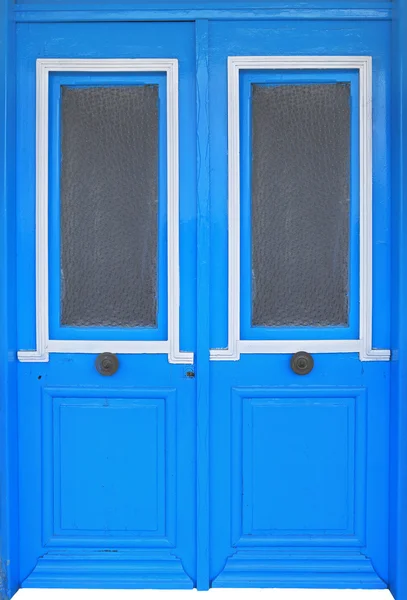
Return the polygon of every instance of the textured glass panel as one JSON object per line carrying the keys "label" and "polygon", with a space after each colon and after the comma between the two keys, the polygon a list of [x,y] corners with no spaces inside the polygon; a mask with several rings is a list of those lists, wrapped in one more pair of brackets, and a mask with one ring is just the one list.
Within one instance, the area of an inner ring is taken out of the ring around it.
{"label": "textured glass panel", "polygon": [[61,254],[61,324],[68,326],[157,326],[158,158],[158,85],[140,86],[79,88],[63,87],[62,93]]}
{"label": "textured glass panel", "polygon": [[346,83],[267,86],[253,85],[252,92],[252,326],[348,326],[350,185],[350,85]]}

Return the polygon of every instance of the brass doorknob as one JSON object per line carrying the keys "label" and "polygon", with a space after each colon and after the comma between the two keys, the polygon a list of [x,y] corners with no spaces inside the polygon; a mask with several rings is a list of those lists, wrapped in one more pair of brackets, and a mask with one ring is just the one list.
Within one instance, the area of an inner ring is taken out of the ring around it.
{"label": "brass doorknob", "polygon": [[294,354],[291,359],[291,367],[294,372],[299,375],[305,375],[311,372],[314,366],[314,362],[313,358],[308,352],[301,351]]}
{"label": "brass doorknob", "polygon": [[116,355],[108,352],[106,352],[98,355],[96,359],[95,364],[97,370],[101,375],[106,376],[110,376],[114,374],[118,370],[119,364],[118,359]]}

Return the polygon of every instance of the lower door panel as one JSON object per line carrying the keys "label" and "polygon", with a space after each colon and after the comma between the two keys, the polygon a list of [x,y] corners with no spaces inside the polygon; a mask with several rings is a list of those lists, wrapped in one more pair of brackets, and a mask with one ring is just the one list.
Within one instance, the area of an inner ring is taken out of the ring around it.
{"label": "lower door panel", "polygon": [[218,362],[213,368],[211,413],[212,417],[212,449],[211,472],[216,483],[211,489],[212,541],[211,545],[212,585],[216,587],[373,587],[387,587],[387,520],[380,516],[387,514],[388,382],[388,364],[382,364],[379,373],[376,365],[361,366],[358,358],[336,358],[343,372],[332,385],[319,386],[318,375],[328,367],[332,357],[315,356],[315,373],[310,374],[306,385],[275,385],[275,380],[289,380],[289,356],[262,357],[267,368],[254,377],[256,357],[246,356],[238,363],[226,365]]}

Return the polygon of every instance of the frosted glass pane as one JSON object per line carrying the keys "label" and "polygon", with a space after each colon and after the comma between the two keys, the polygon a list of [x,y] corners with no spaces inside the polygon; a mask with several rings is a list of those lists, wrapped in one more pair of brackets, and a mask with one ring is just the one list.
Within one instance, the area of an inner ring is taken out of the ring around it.
{"label": "frosted glass pane", "polygon": [[80,88],[62,87],[61,245],[61,324],[67,326],[115,326],[128,327],[157,326],[158,158],[158,85]]}
{"label": "frosted glass pane", "polygon": [[350,145],[350,86],[346,83],[332,84],[283,85],[275,86],[252,85],[252,326],[348,326],[349,298]]}

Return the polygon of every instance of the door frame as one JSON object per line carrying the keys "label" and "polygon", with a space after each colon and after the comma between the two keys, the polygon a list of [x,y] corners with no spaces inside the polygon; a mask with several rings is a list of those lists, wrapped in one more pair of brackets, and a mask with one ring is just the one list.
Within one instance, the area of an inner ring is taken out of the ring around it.
{"label": "door frame", "polygon": [[18,468],[16,369],[17,362],[15,269],[16,265],[15,164],[16,149],[15,144],[15,81],[16,71],[15,38],[16,28],[20,22],[48,22],[178,20],[196,20],[196,44],[197,133],[198,168],[197,172],[198,242],[197,310],[200,316],[197,327],[197,373],[201,383],[197,390],[197,519],[197,588],[209,589],[209,448],[208,444],[209,402],[208,391],[209,375],[209,157],[206,150],[208,142],[208,20],[228,19],[311,20],[337,19],[364,20],[374,19],[392,21],[393,112],[392,151],[392,248],[393,254],[391,360],[392,386],[391,402],[390,495],[390,566],[389,588],[399,600],[407,599],[407,509],[407,466],[407,317],[405,309],[407,302],[407,227],[403,225],[407,210],[407,0],[396,0],[393,4],[368,0],[362,3],[355,2],[353,8],[338,8],[328,0],[302,3],[288,2],[259,9],[254,1],[242,0],[238,5],[232,0],[217,1],[209,8],[201,8],[197,2],[186,2],[184,8],[163,7],[163,3],[135,4],[123,9],[108,1],[93,9],[81,10],[68,2],[49,3],[12,5],[10,1],[0,3],[0,137],[0,201],[1,205],[0,242],[0,326],[2,334],[0,340],[0,505],[0,600],[10,598],[20,586],[19,577]]}

